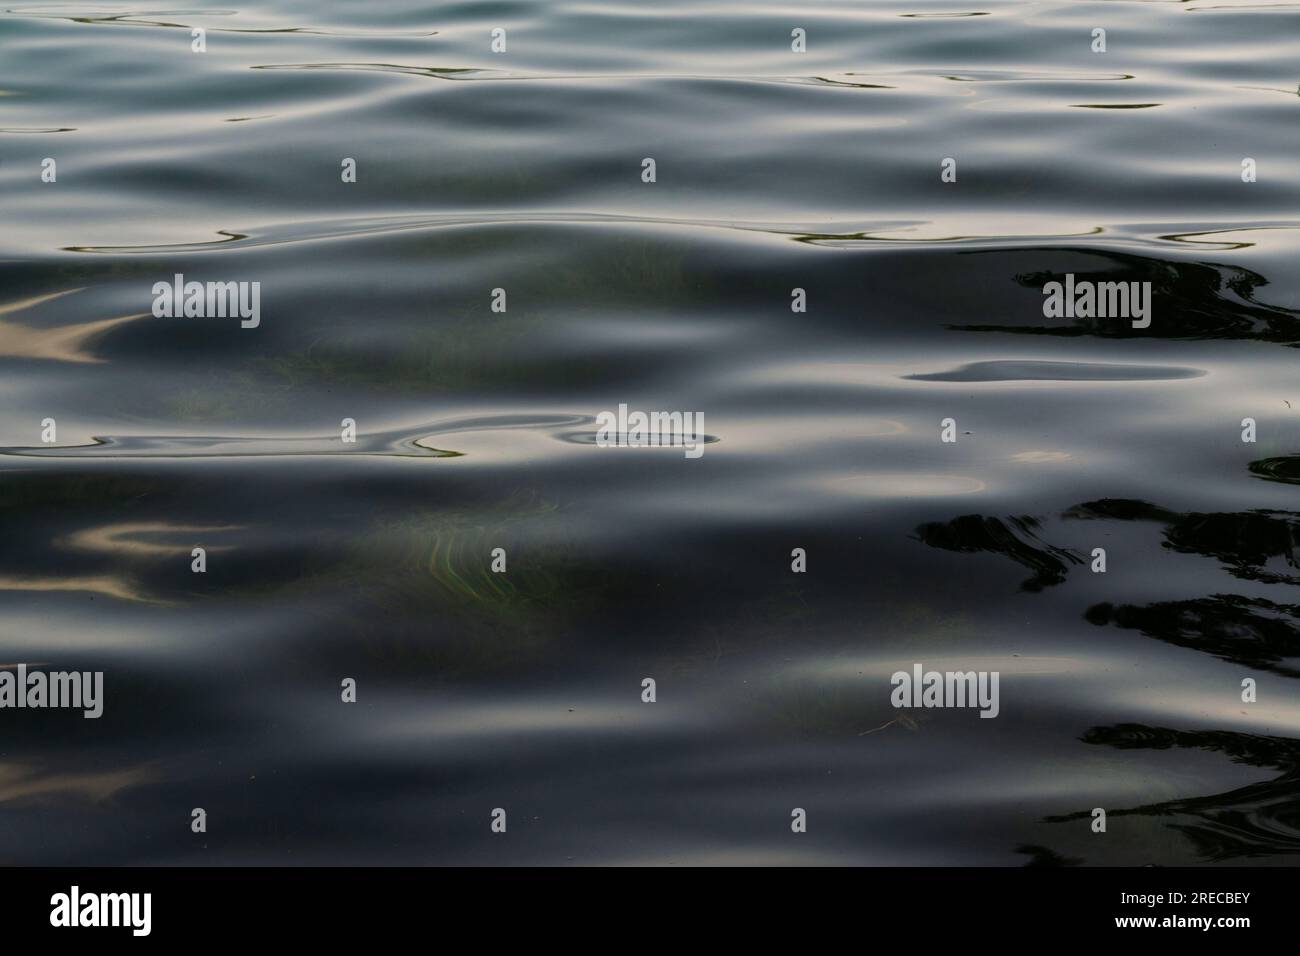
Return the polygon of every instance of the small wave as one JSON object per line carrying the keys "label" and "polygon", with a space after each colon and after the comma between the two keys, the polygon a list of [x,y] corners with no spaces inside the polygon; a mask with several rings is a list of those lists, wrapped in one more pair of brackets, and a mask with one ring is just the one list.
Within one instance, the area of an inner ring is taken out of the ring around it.
{"label": "small wave", "polygon": [[1206,375],[1206,371],[1189,367],[1070,362],[1003,360],[970,363],[948,371],[903,376],[909,380],[955,382],[1042,381],[1147,381],[1189,379]]}
{"label": "small wave", "polygon": [[89,445],[0,448],[0,455],[60,458],[93,457],[122,458],[237,458],[279,456],[374,456],[444,458],[463,457],[462,452],[435,447],[429,443],[434,436],[510,428],[544,428],[570,426],[590,421],[588,416],[521,415],[484,416],[367,434],[358,432],[354,443],[343,444],[339,436],[147,436],[95,437]]}

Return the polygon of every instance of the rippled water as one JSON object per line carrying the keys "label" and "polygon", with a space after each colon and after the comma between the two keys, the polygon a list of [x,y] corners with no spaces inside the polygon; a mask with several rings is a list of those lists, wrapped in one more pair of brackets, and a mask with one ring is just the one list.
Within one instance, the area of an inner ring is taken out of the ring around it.
{"label": "rippled water", "polygon": [[[608,2],[353,3],[279,0],[252,8],[139,9],[106,3],[17,4],[0,15],[0,664],[105,672],[105,714],[0,709],[0,863],[88,863],[1288,863],[1300,852],[1299,517],[1300,343],[1300,3],[1221,2]],[[1002,712],[893,709],[889,675],[913,667],[999,671]],[[1152,283],[1153,322],[1044,318],[1042,288],[1062,276]],[[705,452],[596,445],[596,415],[621,405],[704,414]],[[190,280],[261,282],[260,325],[229,318],[154,318],[152,285],[181,273]],[[1092,808],[1108,809],[1107,834],[1091,832]],[[208,833],[190,832],[194,807],[208,811]],[[794,807],[808,811],[808,833],[790,832]],[[508,573],[490,572],[492,549],[507,550]],[[505,836],[488,827],[496,807],[510,814]],[[207,573],[190,572],[195,546],[207,548]],[[807,573],[791,573],[792,549],[806,549]]]}

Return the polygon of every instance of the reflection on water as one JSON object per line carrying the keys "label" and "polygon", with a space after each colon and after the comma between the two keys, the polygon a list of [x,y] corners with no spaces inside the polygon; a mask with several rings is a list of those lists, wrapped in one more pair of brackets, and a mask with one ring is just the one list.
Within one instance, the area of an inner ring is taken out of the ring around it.
{"label": "reflection on water", "polygon": [[1294,484],[1300,482],[1300,455],[1291,455],[1269,458],[1253,462],[1249,465],[1252,473],[1271,480]]}
{"label": "reflection on water", "polygon": [[[1089,607],[1084,614],[1089,623],[1133,629],[1176,645],[1204,651],[1222,659],[1291,676],[1300,676],[1300,670],[1283,662],[1293,657],[1300,666],[1300,605],[1276,603],[1267,599],[1220,593],[1207,596],[1139,605],[1102,602]],[[1230,576],[1264,584],[1300,585],[1295,552],[1300,535],[1300,514],[1285,512],[1255,512],[1235,514],[1178,514],[1140,500],[1105,499],[1076,505],[1062,514],[1067,519],[1153,522],[1163,526],[1164,547],[1177,552],[1214,558]],[[942,524],[930,523],[916,529],[919,539],[933,547],[962,552],[986,552],[1001,555],[1033,571],[1035,575],[1021,584],[1022,590],[1035,591],[1064,582],[1071,567],[1088,563],[1080,553],[1041,541],[1035,533],[1043,523],[1029,515],[1005,520],[970,514]],[[1271,564],[1286,570],[1269,570]]]}
{"label": "reflection on water", "polygon": [[[0,10],[0,398],[0,664],[105,671],[104,716],[0,709],[0,862],[45,864],[702,863],[1121,865],[1291,861],[1300,843],[1299,597],[1300,398],[1292,349],[1300,339],[1300,164],[1295,155],[1294,10],[1255,6],[1108,4],[1111,53],[1090,52],[1091,16],[1004,0],[965,10],[932,0],[891,8],[753,3],[372,4],[279,0],[253,7],[149,11],[103,3],[28,3]],[[890,674],[913,665],[1001,673],[1000,715],[892,708]],[[707,414],[707,452],[597,446],[596,416],[619,405]],[[1043,285],[1070,272],[1080,281],[1151,282],[1153,320],[1045,318]],[[153,317],[151,287],[180,273],[198,282],[261,282],[261,321]],[[189,832],[192,806],[208,810],[211,833]],[[492,808],[510,811],[507,837],[489,832]],[[509,29],[509,53],[490,52],[493,27]],[[208,53],[191,53],[191,27],[207,29]],[[1091,833],[1095,806],[1109,809],[1109,833]],[[792,807],[808,810],[808,833],[790,832]],[[807,29],[807,53],[790,52],[792,28]],[[943,158],[958,160],[957,182],[939,180]]]}
{"label": "reflection on water", "polygon": [[917,528],[917,536],[927,545],[951,551],[966,552],[984,551],[1003,555],[1029,569],[1034,575],[1020,584],[1023,590],[1037,591],[1065,580],[1069,566],[1083,563],[1083,558],[1067,549],[1055,548],[1038,540],[1034,532],[1040,523],[1031,516],[1009,517],[1004,520],[976,515],[966,515],[945,523],[928,523]]}
{"label": "reflection on water", "polygon": [[[1077,268],[1076,282],[1149,282],[1163,320],[1155,323],[1148,333],[1163,338],[1239,339],[1274,342],[1291,346],[1300,345],[1300,311],[1258,301],[1259,288],[1268,284],[1266,277],[1245,268],[1207,263],[1170,262],[1119,252],[1090,252],[1082,261],[1101,259],[1103,263]],[[1065,336],[1090,335],[1121,338],[1131,334],[1128,317],[1073,318],[1069,324],[972,324],[953,327],[970,331],[993,331]],[[1016,277],[1024,286],[1038,291],[1060,273],[1033,272]]]}
{"label": "reflection on water", "polygon": [[1174,551],[1215,557],[1233,577],[1268,583],[1300,584],[1295,550],[1300,543],[1300,516],[1292,512],[1258,510],[1244,513],[1197,513],[1177,514],[1142,501],[1106,499],[1079,505],[1067,512],[1068,516],[1079,518],[1105,518],[1128,521],[1141,520],[1162,524],[1165,545]]}
{"label": "reflection on water", "polygon": [[[1290,738],[1217,731],[1182,731],[1136,724],[1121,725],[1090,728],[1082,737],[1085,743],[1128,750],[1196,749],[1225,757],[1233,762],[1266,769],[1277,775],[1270,779],[1220,793],[1108,811],[1117,818],[1132,815],[1160,818],[1163,824],[1192,843],[1198,857],[1204,861],[1246,863],[1300,853],[1300,809],[1295,792],[1300,780],[1300,741]],[[1055,823],[1087,818],[1087,813],[1048,818]]]}
{"label": "reflection on water", "polygon": [[1300,676],[1300,669],[1281,664],[1284,659],[1300,657],[1300,606],[1276,604],[1265,599],[1251,599],[1236,595],[1215,595],[1191,600],[1152,603],[1144,606],[1099,604],[1088,609],[1086,616],[1091,623],[1102,625],[1112,623],[1125,628],[1132,628],[1172,644],[1204,651],[1225,660],[1263,670],[1270,670],[1289,676]]}

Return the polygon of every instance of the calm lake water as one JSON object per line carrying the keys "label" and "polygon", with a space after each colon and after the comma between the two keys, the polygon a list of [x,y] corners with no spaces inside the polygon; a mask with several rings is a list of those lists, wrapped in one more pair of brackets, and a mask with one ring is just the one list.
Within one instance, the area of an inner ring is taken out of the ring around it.
{"label": "calm lake water", "polygon": [[[16,4],[0,17],[0,665],[104,673],[104,712],[0,709],[0,864],[1285,864],[1300,854],[1300,378],[1300,60],[1300,2],[596,2],[356,3],[280,0],[228,8],[140,9],[108,3]],[[1000,674],[1000,711],[893,708],[891,674],[917,665]],[[1043,285],[1065,278],[1151,283],[1151,322],[1044,316]],[[618,408],[702,413],[704,451],[598,446],[597,415]],[[260,319],[154,316],[154,283],[260,282]]]}

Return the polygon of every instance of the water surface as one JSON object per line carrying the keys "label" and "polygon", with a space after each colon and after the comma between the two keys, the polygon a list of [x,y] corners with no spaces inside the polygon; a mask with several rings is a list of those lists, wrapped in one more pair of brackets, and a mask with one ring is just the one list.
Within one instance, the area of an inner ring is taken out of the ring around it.
{"label": "water surface", "polygon": [[[23,864],[1283,864],[1300,853],[1300,510],[1300,262],[1299,4],[1224,2],[596,2],[358,3],[276,0],[250,7],[154,9],[103,2],[11,5],[0,21],[0,664],[105,672],[105,714],[0,710],[0,862]],[[915,664],[1001,673],[1001,714],[892,708],[890,674]],[[1045,318],[1042,287],[1070,272],[1082,280],[1151,282],[1154,321]],[[174,277],[261,283],[261,320],[153,317],[151,286]],[[619,407],[703,412],[706,450],[599,447],[595,417]],[[1092,808],[1108,809],[1108,833],[1091,832]],[[208,833],[190,832],[194,807],[208,811]],[[808,811],[808,833],[790,832],[794,807]],[[195,546],[207,548],[207,573],[189,570]],[[507,834],[488,828],[496,807],[508,810]],[[357,680],[357,703],[340,701],[342,679]],[[57,183],[41,182],[43,158],[57,159]],[[206,53],[191,52],[191,28],[206,29]]]}

